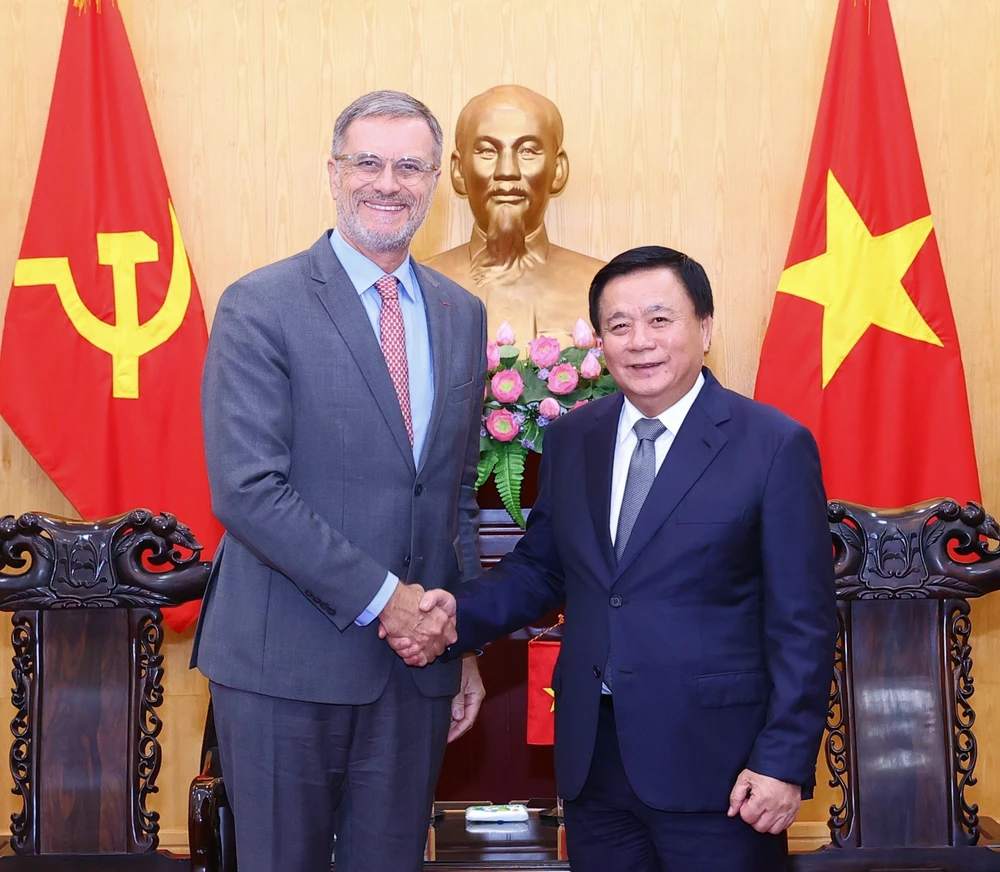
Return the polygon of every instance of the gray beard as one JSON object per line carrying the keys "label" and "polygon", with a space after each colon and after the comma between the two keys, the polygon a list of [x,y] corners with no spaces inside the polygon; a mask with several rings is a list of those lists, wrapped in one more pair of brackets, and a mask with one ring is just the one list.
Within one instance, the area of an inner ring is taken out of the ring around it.
{"label": "gray beard", "polygon": [[490,212],[490,221],[486,231],[486,247],[476,255],[471,264],[471,274],[477,285],[482,285],[503,277],[508,280],[520,278],[525,268],[533,265],[535,259],[528,256],[526,244],[526,232],[521,215],[511,209],[502,206],[498,209]]}
{"label": "gray beard", "polygon": [[386,254],[408,249],[410,243],[426,216],[426,210],[421,214],[412,212],[406,224],[396,231],[373,231],[363,224],[359,217],[356,203],[351,208],[338,213],[337,220],[345,236],[354,241],[367,250],[375,253]]}

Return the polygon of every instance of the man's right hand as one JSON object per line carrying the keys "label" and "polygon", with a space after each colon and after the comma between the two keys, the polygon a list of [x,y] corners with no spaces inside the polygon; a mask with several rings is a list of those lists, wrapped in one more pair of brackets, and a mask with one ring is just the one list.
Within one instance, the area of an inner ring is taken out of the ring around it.
{"label": "man's right hand", "polygon": [[[432,661],[447,645],[452,644],[458,639],[455,629],[455,619],[457,604],[453,595],[445,589],[432,589],[423,593],[417,605],[421,614],[429,617],[440,613],[446,616],[449,622],[448,628],[452,635],[436,654],[427,659],[426,647],[417,637],[406,634],[399,635],[386,630],[380,629],[380,636],[387,639],[390,645],[408,666],[422,666]],[[410,585],[419,589],[418,585]]]}
{"label": "man's right hand", "polygon": [[457,641],[454,598],[444,590],[446,598],[439,606],[437,596],[430,605],[426,602],[431,594],[426,594],[422,586],[416,584],[406,585],[399,583],[380,615],[379,638],[388,638],[390,644],[410,666],[425,666],[441,654],[448,645]]}
{"label": "man's right hand", "polygon": [[728,816],[734,817],[738,815],[758,832],[763,833],[778,834],[787,830],[798,814],[801,804],[801,789],[799,785],[783,782],[775,778],[760,774],[745,768],[739,775],[731,792]]}

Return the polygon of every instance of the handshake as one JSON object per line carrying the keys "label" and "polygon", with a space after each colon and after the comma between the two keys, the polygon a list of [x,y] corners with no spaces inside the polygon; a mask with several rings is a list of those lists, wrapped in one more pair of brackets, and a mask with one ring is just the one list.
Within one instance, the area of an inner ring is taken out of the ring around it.
{"label": "handshake", "polygon": [[399,583],[380,614],[379,637],[386,640],[408,666],[426,666],[444,651],[447,646],[457,641],[456,618],[456,602],[454,596],[443,588],[426,591],[418,584],[407,585]]}

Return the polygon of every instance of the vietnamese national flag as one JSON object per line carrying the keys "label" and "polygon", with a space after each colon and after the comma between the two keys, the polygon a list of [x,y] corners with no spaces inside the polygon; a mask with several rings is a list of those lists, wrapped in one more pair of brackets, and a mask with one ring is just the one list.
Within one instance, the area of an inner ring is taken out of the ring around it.
{"label": "vietnamese national flag", "polygon": [[[211,513],[200,418],[200,379],[207,338],[204,312],[178,224],[121,14],[112,0],[70,0],[38,173],[6,314],[0,363],[0,381],[8,387],[0,397],[0,414],[84,519],[96,519],[140,507],[175,514],[205,547],[204,558],[214,551],[222,530]],[[167,624],[180,630],[197,617],[197,602],[166,612]]]}
{"label": "vietnamese national flag", "polygon": [[527,708],[527,743],[534,745],[550,745],[554,744],[555,706],[555,698],[552,682],[553,671],[560,651],[561,643],[557,641],[545,641],[533,640],[528,643]]}
{"label": "vietnamese national flag", "polygon": [[809,427],[819,442],[828,496],[878,507],[895,507],[937,497],[980,500],[980,490],[961,355],[929,206],[887,0],[840,0],[829,59],[798,214],[762,350],[754,397],[778,407]]}

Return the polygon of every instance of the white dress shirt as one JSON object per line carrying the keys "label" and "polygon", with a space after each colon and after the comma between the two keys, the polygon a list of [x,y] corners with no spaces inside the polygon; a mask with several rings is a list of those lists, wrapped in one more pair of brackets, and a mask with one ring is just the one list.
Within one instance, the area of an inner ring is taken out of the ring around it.
{"label": "white dress shirt", "polygon": [[[612,546],[615,542],[618,523],[631,458],[638,441],[633,428],[638,419],[645,417],[626,397],[621,410],[614,456],[609,520]],[[691,389],[673,405],[656,417],[667,429],[654,441],[655,459],[655,469],[657,474],[682,424],[705,382],[704,375],[700,373]]]}

